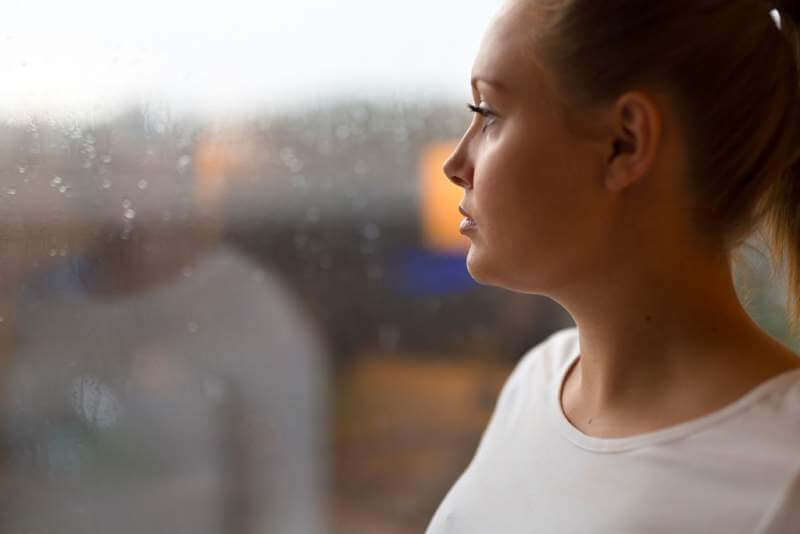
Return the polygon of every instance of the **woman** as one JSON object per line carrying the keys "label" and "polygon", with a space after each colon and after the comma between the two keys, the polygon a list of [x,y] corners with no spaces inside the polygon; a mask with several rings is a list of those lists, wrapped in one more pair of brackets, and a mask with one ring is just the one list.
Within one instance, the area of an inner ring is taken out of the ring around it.
{"label": "woman", "polygon": [[443,501],[427,529],[428,534],[460,533],[800,533],[800,359],[753,323],[737,298],[731,269],[736,249],[755,230],[768,230],[778,262],[787,257],[793,303],[800,289],[800,87],[798,76],[798,3],[775,6],[756,0],[513,0],[504,6],[489,28],[473,66],[474,120],[443,169],[451,181],[464,188],[462,232],[470,238],[467,269],[478,282],[553,298],[571,314],[577,327],[557,332],[524,356],[505,384],[473,460]]}

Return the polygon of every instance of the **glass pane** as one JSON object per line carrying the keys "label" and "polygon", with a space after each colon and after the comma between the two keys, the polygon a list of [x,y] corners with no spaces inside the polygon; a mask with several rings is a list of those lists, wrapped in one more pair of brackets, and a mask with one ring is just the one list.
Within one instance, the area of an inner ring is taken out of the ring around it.
{"label": "glass pane", "polygon": [[[387,3],[353,0],[206,4],[194,2],[31,1],[9,8],[0,23],[0,62],[7,82],[0,85],[0,273],[3,291],[0,307],[0,514],[5,532],[120,533],[420,533],[455,478],[470,461],[505,377],[525,350],[571,320],[550,300],[476,285],[464,268],[467,241],[458,232],[460,190],[443,177],[440,165],[468,124],[469,72],[479,39],[497,0]],[[781,298],[761,264],[747,280],[756,288],[754,313],[787,341]]]}

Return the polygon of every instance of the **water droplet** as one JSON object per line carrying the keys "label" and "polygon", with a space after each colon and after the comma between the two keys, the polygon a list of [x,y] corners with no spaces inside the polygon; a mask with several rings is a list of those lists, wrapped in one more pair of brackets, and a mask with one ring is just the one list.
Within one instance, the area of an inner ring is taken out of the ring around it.
{"label": "water droplet", "polygon": [[187,328],[190,333],[194,333],[198,331],[199,328],[197,323],[193,321],[191,321],[187,323]]}
{"label": "water droplet", "polygon": [[7,194],[11,196],[17,195],[16,194],[17,192],[15,188],[8,188],[7,190]]}
{"label": "water droplet", "polygon": [[75,379],[72,384],[71,398],[72,406],[76,413],[88,423],[94,426],[103,428],[108,427],[116,423],[122,412],[122,407],[110,387],[103,383],[97,377],[86,375]]}
{"label": "water droplet", "polygon": [[67,252],[67,250],[62,248],[63,249],[59,250],[59,256],[66,256]]}
{"label": "water droplet", "polygon": [[306,189],[308,184],[307,185],[307,180],[305,175],[299,174],[291,176],[291,182],[293,187],[297,189]]}
{"label": "water droplet", "polygon": [[182,273],[184,277],[191,277],[193,273],[193,269],[191,267],[187,267],[183,269]]}
{"label": "water droplet", "polygon": [[104,189],[109,189],[111,186],[112,185],[110,180],[106,179],[104,179],[101,186]]}
{"label": "water droplet", "polygon": [[60,187],[59,188],[59,192],[64,193],[68,190],[68,187],[66,186],[62,186]]}
{"label": "water droplet", "polygon": [[362,160],[358,160],[354,166],[354,170],[355,174],[362,176],[366,174],[367,173],[369,169],[367,163]]}
{"label": "water droplet", "polygon": [[345,125],[341,125],[336,128],[336,136],[340,139],[346,139],[350,137],[351,131],[349,126]]}
{"label": "water droplet", "polygon": [[367,275],[369,279],[376,280],[383,278],[383,270],[380,265],[374,264],[369,264],[367,271]]}
{"label": "water droplet", "polygon": [[130,208],[131,208],[132,204],[130,200],[128,199],[124,199],[122,203],[123,208],[127,209]]}
{"label": "water droplet", "polygon": [[397,128],[394,132],[395,141],[399,143],[408,142],[408,131],[405,127],[401,127]]}
{"label": "water droplet", "polygon": [[364,122],[369,118],[369,114],[368,110],[362,107],[359,107],[352,111],[351,112],[351,116],[358,122]]}
{"label": "water droplet", "polygon": [[22,174],[23,174],[26,172],[27,168],[24,166],[18,166],[17,168],[19,173]]}
{"label": "water droplet", "polygon": [[59,176],[54,176],[53,180],[51,181],[51,185],[54,186],[60,185],[62,183],[63,179]]}
{"label": "water droplet", "polygon": [[367,200],[361,196],[357,196],[352,199],[351,204],[353,211],[360,211],[364,209],[367,204]]}
{"label": "water droplet", "polygon": [[208,399],[214,402],[220,402],[224,399],[225,393],[225,385],[223,381],[215,377],[216,378],[205,378],[203,382],[204,392]]}
{"label": "water droplet", "polygon": [[111,163],[112,159],[112,156],[110,155],[106,155],[104,156],[103,156],[101,161],[104,163],[108,164]]}
{"label": "water droplet", "polygon": [[184,155],[177,159],[176,165],[177,171],[185,171],[187,167],[191,164],[192,159],[189,155]]}
{"label": "water droplet", "polygon": [[303,250],[307,247],[309,239],[307,235],[303,234],[296,234],[293,239],[295,248],[299,250]]}
{"label": "water droplet", "polygon": [[394,350],[397,348],[400,337],[400,331],[398,327],[394,325],[389,324],[387,325],[381,325],[378,332],[379,344],[386,350]]}
{"label": "water droplet", "polygon": [[53,257],[57,255],[57,250],[55,249],[50,249],[48,253],[49,255],[49,256]]}
{"label": "water droplet", "polygon": [[320,259],[320,264],[319,262],[320,267],[324,270],[328,270],[332,267],[333,263],[331,256],[328,254],[324,254]]}
{"label": "water droplet", "polygon": [[312,207],[307,210],[306,214],[306,218],[308,222],[315,223],[320,220],[320,213],[318,207]]}
{"label": "water droplet", "polygon": [[364,226],[362,232],[366,239],[373,241],[379,238],[381,233],[379,228],[377,224],[370,222]]}
{"label": "water droplet", "polygon": [[148,184],[149,183],[145,180],[143,179],[139,181],[137,185],[140,190],[143,190],[147,188]]}
{"label": "water droplet", "polygon": [[134,219],[136,214],[134,210],[130,208],[129,208],[124,211],[124,215],[125,219],[131,220]]}
{"label": "water droplet", "polygon": [[303,169],[304,164],[295,154],[293,149],[289,147],[285,147],[280,150],[279,155],[284,164],[294,173],[298,172]]}

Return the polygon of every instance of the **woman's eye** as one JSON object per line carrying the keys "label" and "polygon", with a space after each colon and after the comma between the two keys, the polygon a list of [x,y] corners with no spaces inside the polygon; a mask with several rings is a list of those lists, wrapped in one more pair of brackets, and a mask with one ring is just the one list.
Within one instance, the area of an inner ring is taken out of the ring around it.
{"label": "woman's eye", "polygon": [[468,103],[467,106],[472,112],[480,115],[484,120],[481,130],[483,132],[495,121],[496,115],[491,111],[485,108],[473,105]]}

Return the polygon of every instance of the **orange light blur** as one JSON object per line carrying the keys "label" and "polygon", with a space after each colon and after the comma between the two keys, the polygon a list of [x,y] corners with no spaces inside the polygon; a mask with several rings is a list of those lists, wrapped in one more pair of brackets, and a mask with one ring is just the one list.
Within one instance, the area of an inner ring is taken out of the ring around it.
{"label": "orange light blur", "polygon": [[226,131],[221,133],[206,133],[197,142],[193,157],[193,167],[195,183],[194,193],[195,201],[200,208],[213,211],[224,188],[231,179],[246,172],[244,163],[251,159],[251,148],[246,137],[241,132],[231,131]]}
{"label": "orange light blur", "polygon": [[458,207],[463,197],[463,190],[447,179],[442,169],[443,164],[456,147],[456,141],[431,143],[423,149],[420,161],[421,218],[424,246],[431,250],[441,252],[457,252],[466,251],[469,246],[469,239],[459,233],[459,224],[463,217],[458,211]]}

